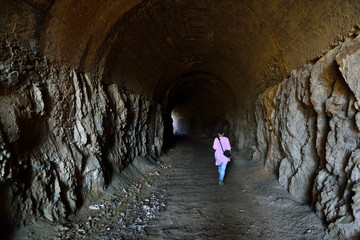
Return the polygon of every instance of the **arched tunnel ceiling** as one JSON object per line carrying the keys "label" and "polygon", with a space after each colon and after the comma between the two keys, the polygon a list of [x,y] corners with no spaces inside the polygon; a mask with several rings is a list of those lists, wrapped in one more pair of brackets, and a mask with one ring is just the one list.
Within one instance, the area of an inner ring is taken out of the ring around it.
{"label": "arched tunnel ceiling", "polygon": [[192,105],[196,107],[198,113],[205,116],[214,115],[224,116],[226,114],[230,114],[236,110],[235,98],[230,88],[222,80],[211,74],[200,72],[194,72],[185,75],[176,80],[174,84],[170,86],[164,97],[167,101],[164,101],[164,105],[168,107],[171,110],[174,106],[181,105]]}
{"label": "arched tunnel ceiling", "polygon": [[47,57],[65,62],[71,66],[102,75],[107,83],[116,82],[132,90],[152,97],[161,102],[168,88],[178,79],[185,74],[193,72],[208,72],[220,78],[232,89],[237,101],[245,105],[253,101],[254,97],[270,85],[280,81],[292,70],[321,55],[349,33],[353,27],[359,24],[360,1],[335,1],[321,0],[317,1],[261,0],[228,1],[208,0],[192,1],[188,0],[176,1],[157,0],[147,1],[122,0],[118,1],[85,1],[69,0],[55,2],[48,15],[41,38],[42,48]]}

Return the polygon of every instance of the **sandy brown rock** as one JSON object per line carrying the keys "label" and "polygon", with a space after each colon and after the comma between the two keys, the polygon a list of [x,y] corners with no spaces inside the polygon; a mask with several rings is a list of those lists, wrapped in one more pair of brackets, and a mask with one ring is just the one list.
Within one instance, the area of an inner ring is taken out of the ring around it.
{"label": "sandy brown rock", "polygon": [[[268,169],[276,174],[280,183],[291,193],[304,201],[312,203],[317,214],[323,219],[332,235],[342,238],[354,237],[358,231],[357,203],[358,199],[357,174],[357,154],[360,137],[356,124],[357,111],[355,105],[357,92],[356,84],[353,79],[357,72],[358,66],[354,62],[358,53],[352,46],[357,46],[358,39],[343,43],[344,44],[330,51],[314,64],[293,72],[290,77],[277,86],[266,91],[259,99],[257,111],[257,128],[258,148],[254,155],[255,159],[263,160]],[[339,72],[337,62],[341,62],[340,66],[343,76]]]}
{"label": "sandy brown rock", "polygon": [[[8,47],[3,43],[3,59],[2,63],[4,80],[2,84],[0,127],[1,139],[0,147],[1,181],[8,184],[8,200],[13,210],[12,214],[16,221],[25,223],[42,216],[52,221],[62,218],[78,210],[84,203],[89,194],[95,195],[103,191],[116,175],[137,156],[157,157],[161,152],[163,127],[161,108],[143,97],[120,88],[114,84],[107,86],[88,75],[71,70],[59,70],[50,66],[45,60],[16,48]],[[28,54],[37,61],[35,67],[22,58]],[[13,72],[21,72],[21,81],[13,82]],[[11,95],[6,93],[12,91]]]}

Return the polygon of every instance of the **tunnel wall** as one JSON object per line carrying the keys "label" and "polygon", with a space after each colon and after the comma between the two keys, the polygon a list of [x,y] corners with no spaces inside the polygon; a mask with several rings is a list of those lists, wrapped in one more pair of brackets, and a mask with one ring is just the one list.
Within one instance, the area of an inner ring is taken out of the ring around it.
{"label": "tunnel wall", "polygon": [[[254,141],[252,130],[254,126],[253,105],[255,97],[266,88],[276,83],[293,68],[300,66],[310,58],[320,56],[332,45],[343,39],[351,27],[358,24],[359,3],[355,1],[306,1],[302,2],[284,1],[127,1],[25,0],[3,0],[0,10],[0,117],[0,157],[1,183],[8,186],[7,192],[13,214],[24,223],[43,215],[50,219],[56,219],[75,211],[87,198],[87,193],[100,191],[137,155],[155,156],[161,149],[163,127],[160,106],[145,97],[161,96],[170,86],[170,81],[187,72],[201,71],[210,72],[225,81],[235,94],[238,109],[225,120],[229,121],[232,144],[242,148],[249,148]],[[291,84],[305,90],[302,94],[306,99],[310,82],[304,75],[304,86],[299,84],[295,72],[288,83],[283,83],[262,95],[257,107],[257,148],[254,157],[264,161],[268,158],[267,168],[276,173],[282,168],[282,183],[289,186],[290,191],[306,201],[315,202],[320,216],[330,216],[328,222],[334,222],[342,216],[336,203],[351,199],[348,194],[326,204],[325,190],[319,190],[312,196],[314,181],[322,176],[328,180],[319,180],[319,189],[334,185],[344,187],[345,183],[337,179],[350,179],[340,174],[326,170],[327,152],[327,139],[335,139],[337,144],[340,140],[329,135],[333,123],[335,129],[339,128],[330,110],[315,110],[314,103],[305,99],[296,100]],[[302,108],[298,115],[304,122],[299,123],[300,128],[309,131],[298,139],[297,135],[288,134],[289,143],[278,141],[285,133],[273,130],[275,125],[284,127],[285,116],[298,108]],[[352,137],[356,136],[351,109],[346,116]],[[311,64],[296,73],[314,75],[315,64]],[[320,92],[320,103],[316,108],[323,109],[329,94]],[[300,150],[290,148],[292,140],[303,145],[301,156],[296,156]],[[289,89],[293,100],[281,100],[280,96],[286,96],[285,87]],[[260,120],[268,112],[283,113]],[[348,157],[354,145],[351,140],[346,151]],[[292,108],[286,110],[274,104],[279,102]],[[338,66],[332,68],[342,80]],[[334,88],[324,84],[326,91]],[[295,168],[285,169],[294,162]],[[102,74],[110,78],[98,78]]]}
{"label": "tunnel wall", "polygon": [[360,74],[360,37],[346,41],[339,46],[333,49],[314,63],[292,71],[291,76],[279,84],[266,90],[258,99],[256,109],[256,132],[257,148],[253,156],[255,159],[263,161],[268,170],[276,175],[280,183],[292,194],[302,200],[311,204],[319,217],[321,217],[334,237],[343,239],[358,236],[360,229],[360,185],[359,181],[360,173],[360,151],[359,147],[360,141],[359,84]]}
{"label": "tunnel wall", "polygon": [[132,93],[114,84],[104,85],[101,81],[86,74],[70,69],[53,67],[47,60],[3,40],[0,46],[0,182],[7,186],[7,201],[15,221],[24,224],[43,215],[50,220],[56,220],[76,211],[92,196],[104,190],[115,176],[122,170],[137,156],[157,157],[161,151],[163,132],[162,111],[161,106],[137,94]]}

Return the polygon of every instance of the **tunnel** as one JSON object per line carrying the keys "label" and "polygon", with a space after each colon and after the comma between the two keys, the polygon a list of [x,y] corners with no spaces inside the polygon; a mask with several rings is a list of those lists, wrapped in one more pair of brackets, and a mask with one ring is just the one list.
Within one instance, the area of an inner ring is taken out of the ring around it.
{"label": "tunnel", "polygon": [[[227,119],[233,119],[233,114],[236,110],[236,108],[233,94],[229,86],[220,79],[208,73],[196,72],[190,72],[178,78],[166,92],[162,98],[165,109],[165,116],[164,120],[169,129],[165,129],[166,136],[170,137],[174,134],[207,136],[210,137],[215,136],[217,129],[223,128],[228,131],[230,125]],[[159,92],[155,95],[161,95]]]}
{"label": "tunnel", "polygon": [[211,139],[223,128],[235,151],[244,151],[252,162],[257,162],[275,176],[281,186],[297,199],[312,208],[332,237],[347,238],[358,236],[360,232],[360,161],[359,155],[360,133],[359,95],[360,25],[360,2],[349,0],[290,1],[182,0],[122,0],[118,1],[34,0],[18,1],[3,0],[0,15],[0,175],[4,220],[1,229],[20,228],[41,218],[53,222],[69,217],[116,183],[134,159],[145,158],[154,161],[172,148],[177,135],[183,135]]}

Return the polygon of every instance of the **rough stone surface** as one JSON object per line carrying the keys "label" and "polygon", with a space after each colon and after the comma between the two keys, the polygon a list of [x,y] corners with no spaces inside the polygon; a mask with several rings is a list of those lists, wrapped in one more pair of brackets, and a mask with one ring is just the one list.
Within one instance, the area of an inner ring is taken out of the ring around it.
{"label": "rough stone surface", "polygon": [[311,183],[308,177],[315,173],[317,162],[317,158],[313,148],[314,137],[310,133],[314,131],[315,117],[314,111],[309,107],[309,89],[305,89],[309,86],[311,66],[307,66],[299,71],[293,71],[290,78],[277,86],[266,91],[263,96],[263,100],[258,106],[256,113],[258,125],[257,132],[259,146],[254,156],[261,156],[260,159],[266,159],[266,165],[268,169],[276,174],[279,178],[280,183],[292,193],[304,201],[309,201],[309,195]]}
{"label": "rough stone surface", "polygon": [[115,176],[119,173],[134,159],[139,156],[157,157],[161,152],[163,131],[162,110],[160,106],[137,94],[132,93],[114,84],[105,86],[98,80],[86,74],[72,70],[54,68],[45,60],[2,41],[1,46],[1,57],[0,128],[0,181],[8,186],[7,192],[14,220],[23,224],[42,216],[52,221],[62,218],[78,210],[86,201],[89,194],[96,195],[106,188]]}
{"label": "rough stone surface", "polygon": [[[346,163],[358,145],[357,132],[360,128],[357,74],[354,67],[358,61],[357,42],[348,42],[318,61],[293,72],[289,80],[263,94],[264,99],[257,104],[257,148],[252,148],[254,123],[253,108],[256,97],[268,87],[278,83],[294,69],[313,59],[317,58],[344,39],[359,34],[360,1],[289,1],[285,0],[269,1],[232,1],[200,0],[196,1],[134,0],[111,1],[39,0],[3,0],[0,9],[0,111],[0,182],[7,188],[9,203],[14,214],[22,224],[42,216],[53,221],[75,211],[87,201],[87,196],[101,191],[134,159],[140,156],[154,157],[160,154],[164,136],[172,135],[170,108],[181,105],[188,110],[186,117],[197,114],[196,118],[185,120],[200,134],[211,133],[214,128],[222,127],[228,130],[234,147],[255,149],[254,157],[266,161],[266,166],[279,177],[281,184],[304,201],[312,202],[318,213],[336,231],[342,232],[341,224],[350,229],[348,221],[357,218],[351,209],[357,207],[357,184],[348,181],[356,161],[355,155]],[[335,55],[340,66],[344,81],[334,61]],[[213,84],[204,75],[218,80]],[[184,80],[188,76],[193,76],[187,85]],[[191,96],[184,94],[194,87]],[[347,229],[342,235],[352,235]],[[200,80],[197,85],[191,80]]]}
{"label": "rough stone surface", "polygon": [[256,113],[257,131],[256,129],[257,147],[253,157],[258,160],[264,161],[265,166],[278,177],[279,182],[294,195],[312,205],[318,216],[322,218],[330,233],[335,237],[343,239],[357,236],[360,231],[359,223],[360,219],[359,213],[359,156],[360,132],[357,126],[358,120],[358,105],[359,53],[359,38],[347,41],[330,51],[315,63],[293,71],[290,77],[278,85],[269,89],[260,96],[257,103]]}

